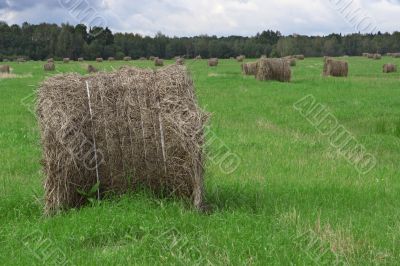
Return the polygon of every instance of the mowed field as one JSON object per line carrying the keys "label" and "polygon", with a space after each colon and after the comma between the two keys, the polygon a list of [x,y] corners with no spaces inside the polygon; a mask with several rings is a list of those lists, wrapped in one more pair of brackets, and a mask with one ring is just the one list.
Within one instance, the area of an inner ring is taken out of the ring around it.
{"label": "mowed field", "polygon": [[[0,80],[0,265],[40,265],[57,261],[71,265],[161,265],[165,264],[188,265],[274,265],[367,264],[398,264],[400,258],[400,73],[382,74],[382,64],[390,62],[400,64],[400,59],[385,57],[381,60],[352,57],[344,59],[350,63],[349,78],[325,78],[321,76],[323,64],[322,58],[310,58],[299,62],[293,68],[292,83],[261,82],[241,74],[240,64],[233,60],[221,60],[218,67],[209,69],[205,60],[186,62],[194,80],[200,105],[211,114],[210,130],[221,141],[207,146],[209,157],[206,167],[206,200],[213,208],[213,212],[207,215],[198,213],[182,201],[156,198],[144,191],[95,203],[81,209],[76,209],[51,217],[43,216],[43,196],[39,132],[33,111],[34,93],[43,79],[58,72],[72,72],[86,73],[85,63],[56,64],[57,71],[53,73],[43,72],[43,62],[10,63],[16,76]],[[306,95],[313,95],[317,102],[325,105],[337,119],[377,160],[376,167],[363,176],[330,143],[329,138],[323,135],[292,106]],[[240,157],[240,163],[235,171],[227,175],[213,158],[213,153],[218,153],[217,143],[222,143],[233,153]],[[109,71],[122,65],[154,67],[151,61],[90,63],[97,67]]]}

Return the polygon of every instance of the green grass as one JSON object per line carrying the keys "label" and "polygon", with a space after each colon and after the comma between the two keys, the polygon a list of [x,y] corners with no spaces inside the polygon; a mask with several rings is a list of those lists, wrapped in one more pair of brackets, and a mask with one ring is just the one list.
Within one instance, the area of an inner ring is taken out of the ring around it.
{"label": "green grass", "polygon": [[[32,105],[32,94],[47,75],[42,69],[43,63],[29,62],[22,64],[10,63],[17,78],[0,79],[0,265],[21,265],[44,264],[49,250],[56,251],[50,258],[67,259],[70,264],[80,265],[169,264],[185,265],[200,264],[310,265],[317,264],[397,264],[400,260],[400,73],[382,74],[382,65],[386,62],[400,63],[400,59],[385,58],[376,61],[359,58],[348,58],[351,75],[347,78],[321,78],[322,58],[313,58],[300,61],[293,69],[292,83],[263,82],[241,75],[239,64],[232,60],[221,60],[218,68],[207,68],[205,60],[187,62],[194,78],[200,105],[212,114],[211,129],[226,146],[241,158],[241,163],[236,171],[229,175],[224,174],[219,165],[209,161],[206,167],[206,198],[215,210],[211,215],[201,215],[179,201],[153,198],[149,193],[142,192],[113,199],[51,217],[43,217],[43,196],[39,134],[34,116],[29,110]],[[311,93],[319,102],[327,106],[331,112],[377,160],[377,166],[366,175],[360,175],[329,143],[329,139],[319,134],[315,128],[293,108],[294,102]],[[84,63],[57,64],[57,72],[85,72]],[[127,63],[123,62],[92,63],[100,69],[110,70]],[[128,64],[144,67],[153,65],[147,61],[135,61]]]}

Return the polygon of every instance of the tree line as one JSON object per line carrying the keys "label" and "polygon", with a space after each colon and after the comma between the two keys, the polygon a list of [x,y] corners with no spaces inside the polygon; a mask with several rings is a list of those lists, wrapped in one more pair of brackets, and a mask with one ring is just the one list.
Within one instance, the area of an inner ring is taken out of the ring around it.
{"label": "tree line", "polygon": [[250,37],[235,36],[221,37],[204,35],[192,37],[169,37],[159,32],[153,37],[132,33],[113,33],[107,28],[88,28],[81,24],[74,26],[67,24],[60,25],[45,23],[34,25],[25,22],[21,25],[9,25],[5,22],[0,22],[0,60],[7,59],[14,59],[22,57],[33,60],[43,60],[49,58],[59,59],[68,57],[75,60],[80,57],[90,60],[100,57],[104,58],[113,57],[119,59],[128,56],[135,58],[155,56],[162,58],[172,58],[176,56],[184,56],[189,59],[199,55],[205,58],[215,57],[224,58],[234,57],[238,55],[244,55],[251,58],[255,58],[265,55],[269,57],[279,57],[296,54],[303,54],[308,57],[325,56],[340,56],[344,55],[357,56],[365,52],[374,53],[400,52],[400,32],[389,33],[363,34],[358,33],[346,35],[338,34],[332,34],[325,36],[308,36],[296,35],[284,36],[278,31],[267,30]]}

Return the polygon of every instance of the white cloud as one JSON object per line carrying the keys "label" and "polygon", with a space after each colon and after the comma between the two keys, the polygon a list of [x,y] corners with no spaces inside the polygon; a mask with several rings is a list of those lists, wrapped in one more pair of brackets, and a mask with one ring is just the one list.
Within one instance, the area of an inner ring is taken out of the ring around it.
{"label": "white cloud", "polygon": [[[369,16],[374,19],[378,30],[391,32],[398,29],[397,17],[400,11],[400,3],[396,0],[316,0],[312,1],[286,0],[181,0],[98,0],[58,0],[66,2],[75,1],[86,2],[104,18],[107,24],[113,31],[124,32],[135,32],[150,35],[160,31],[168,35],[189,36],[202,34],[229,35],[245,35],[249,36],[266,29],[278,30],[285,34],[297,33],[310,35],[335,33],[350,33],[360,30],[336,8],[337,3],[351,2],[362,10],[362,16]],[[68,21],[73,24],[77,23],[76,17],[59,5],[55,5],[54,1],[44,0],[33,1],[36,3],[24,6],[9,3],[16,2],[11,0],[4,1],[0,0],[0,20],[4,20],[9,23],[20,23],[27,21],[31,23],[48,22],[62,23]]]}

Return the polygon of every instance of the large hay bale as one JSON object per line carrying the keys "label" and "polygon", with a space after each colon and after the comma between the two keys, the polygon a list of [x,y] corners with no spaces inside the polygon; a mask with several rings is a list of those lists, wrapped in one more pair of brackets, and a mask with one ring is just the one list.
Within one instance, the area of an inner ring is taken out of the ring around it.
{"label": "large hay bale", "polygon": [[394,53],[391,55],[395,58],[400,58],[400,53]]}
{"label": "large hay bale", "polygon": [[373,59],[378,60],[379,60],[383,57],[382,56],[381,54],[374,54],[373,57]]}
{"label": "large hay bale", "polygon": [[201,60],[202,59],[201,55],[199,55],[194,58],[197,60]]}
{"label": "large hay bale", "polygon": [[115,58],[113,57],[108,57],[108,61],[115,61]]}
{"label": "large hay bale", "polygon": [[291,71],[290,64],[287,60],[283,59],[261,59],[258,61],[257,68],[256,79],[259,80],[263,81],[268,80],[274,80],[284,82],[290,82],[291,78]]}
{"label": "large hay bale", "polygon": [[100,62],[99,63],[103,62],[103,58],[96,58],[96,62]]}
{"label": "large hay bale", "polygon": [[213,67],[219,66],[218,65],[219,61],[218,58],[210,58],[208,61],[208,66]]}
{"label": "large hay bale", "polygon": [[122,59],[125,61],[130,61],[133,59],[129,56],[126,56]]}
{"label": "large hay bale", "polygon": [[237,56],[236,60],[239,62],[243,62],[244,61],[246,57],[243,55],[239,55],[241,56]]}
{"label": "large hay bale", "polygon": [[88,73],[95,73],[99,71],[92,65],[88,65],[87,70]]}
{"label": "large hay bale", "polygon": [[176,59],[176,64],[179,65],[184,65],[185,64],[185,60],[183,58],[180,58]]}
{"label": "large hay bale", "polygon": [[154,62],[155,66],[164,66],[164,60],[157,57],[157,58],[154,59]]}
{"label": "large hay bale", "polygon": [[0,73],[5,73],[9,74],[10,72],[10,66],[8,65],[0,65]]}
{"label": "large hay bale", "polygon": [[393,64],[385,64],[383,67],[383,73],[388,73],[397,72],[397,66]]}
{"label": "large hay bale", "polygon": [[44,70],[47,71],[55,71],[55,66],[54,62],[49,62],[44,65]]}
{"label": "large hay bale", "polygon": [[242,68],[243,74],[248,75],[254,75],[252,76],[256,75],[257,71],[257,64],[259,63],[255,62],[249,62],[251,63],[246,63],[242,64]]}
{"label": "large hay bale", "polygon": [[343,77],[347,77],[348,75],[348,63],[344,61],[335,60],[327,57],[325,60],[323,72],[323,76]]}
{"label": "large hay bale", "polygon": [[69,63],[70,61],[70,59],[68,58],[64,58],[63,61],[63,63]]}
{"label": "large hay bale", "polygon": [[98,73],[90,76],[82,76],[74,73],[55,76],[45,81],[38,91],[37,114],[40,128],[43,151],[43,169],[46,176],[44,184],[45,192],[45,211],[50,214],[60,210],[82,206],[89,200],[80,191],[87,192],[99,185],[96,196],[100,198],[111,193],[120,194],[134,190],[144,185],[158,194],[190,198],[198,209],[203,208],[203,173],[204,157],[202,148],[204,144],[204,135],[203,130],[207,117],[198,106],[193,85],[185,67],[173,65],[156,71],[151,69],[123,68],[119,71]]}
{"label": "large hay bale", "polygon": [[305,58],[305,56],[303,55],[294,55],[293,57],[299,60],[304,60]]}
{"label": "large hay bale", "polygon": [[78,62],[83,62],[84,60],[83,56],[82,58],[81,56],[79,59],[78,57]]}

